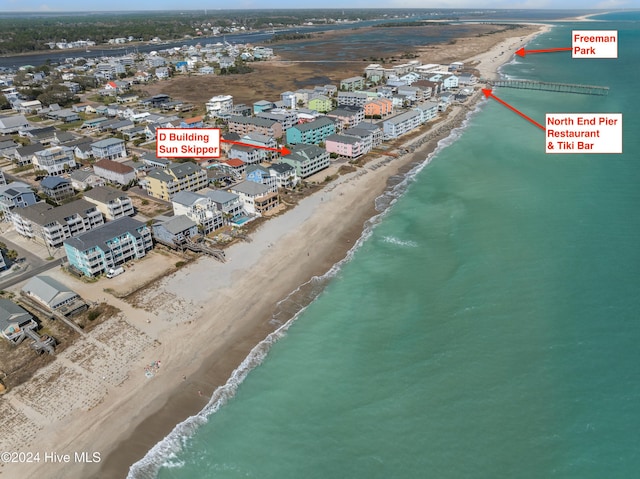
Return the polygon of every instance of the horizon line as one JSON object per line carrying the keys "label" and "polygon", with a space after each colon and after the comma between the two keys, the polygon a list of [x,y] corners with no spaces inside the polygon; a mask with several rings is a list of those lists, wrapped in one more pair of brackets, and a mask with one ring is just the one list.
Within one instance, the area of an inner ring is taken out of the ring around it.
{"label": "horizon line", "polygon": [[562,11],[562,10],[574,12],[581,11],[601,12],[624,11],[633,11],[640,10],[640,8],[556,8],[552,7],[542,8],[529,7],[511,8],[488,8],[466,7],[447,7],[437,8],[415,7],[350,7],[346,8],[334,7],[290,7],[268,8],[264,7],[256,8],[203,8],[181,9],[172,8],[166,9],[140,8],[133,9],[101,10],[57,10],[53,9],[27,10],[7,10],[0,12],[0,16],[9,13],[39,13],[43,14],[68,13],[96,14],[105,13],[134,12],[175,12],[224,11],[294,11],[298,10],[321,11],[354,11],[377,10],[383,11],[400,10],[447,11],[537,11]]}

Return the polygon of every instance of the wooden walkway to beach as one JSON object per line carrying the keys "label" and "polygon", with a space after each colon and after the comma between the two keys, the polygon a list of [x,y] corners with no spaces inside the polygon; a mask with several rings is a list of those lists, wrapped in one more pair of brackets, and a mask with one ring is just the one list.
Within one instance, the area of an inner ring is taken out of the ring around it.
{"label": "wooden walkway to beach", "polygon": [[504,87],[520,89],[536,90],[569,93],[584,94],[588,95],[605,96],[609,94],[609,87],[588,85],[546,82],[527,80],[496,80],[490,83],[494,87]]}

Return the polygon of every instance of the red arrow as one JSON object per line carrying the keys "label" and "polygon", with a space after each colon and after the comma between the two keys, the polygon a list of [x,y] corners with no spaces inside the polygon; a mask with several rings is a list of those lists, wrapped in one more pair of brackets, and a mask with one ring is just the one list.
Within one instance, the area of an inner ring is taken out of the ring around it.
{"label": "red arrow", "polygon": [[492,98],[519,115],[535,125],[541,129],[546,131],[545,127],[529,117],[510,105],[494,95],[493,94],[491,89],[483,89],[482,91],[487,98]]}
{"label": "red arrow", "polygon": [[242,146],[246,146],[252,148],[256,148],[279,152],[281,156],[289,155],[292,151],[285,147],[279,148],[275,148],[255,145],[253,144],[236,141],[228,140],[221,138],[220,141],[226,143],[234,144]]}
{"label": "red arrow", "polygon": [[543,53],[550,52],[567,51],[571,51],[572,47],[553,48],[549,49],[529,50],[527,50],[523,47],[518,50],[515,53],[520,56],[523,57],[530,53]]}

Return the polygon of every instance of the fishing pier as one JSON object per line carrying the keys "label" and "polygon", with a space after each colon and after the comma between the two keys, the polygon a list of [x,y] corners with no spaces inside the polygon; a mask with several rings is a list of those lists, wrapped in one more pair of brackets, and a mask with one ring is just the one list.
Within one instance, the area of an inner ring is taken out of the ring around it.
{"label": "fishing pier", "polygon": [[528,80],[497,80],[489,82],[491,87],[501,87],[521,89],[558,92],[561,93],[570,93],[600,96],[607,96],[609,92],[609,87],[588,85],[560,83]]}

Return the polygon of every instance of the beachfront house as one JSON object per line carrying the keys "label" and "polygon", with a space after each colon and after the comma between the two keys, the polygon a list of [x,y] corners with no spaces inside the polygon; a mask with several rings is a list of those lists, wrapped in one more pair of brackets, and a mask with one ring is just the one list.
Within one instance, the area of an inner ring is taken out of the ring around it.
{"label": "beachfront house", "polygon": [[238,195],[227,191],[215,189],[216,190],[203,190],[203,194],[212,200],[215,205],[217,210],[221,212],[223,216],[225,224],[231,223],[245,216],[246,215],[243,204]]}
{"label": "beachfront house", "polygon": [[45,275],[40,275],[32,277],[21,289],[21,292],[49,310],[54,311],[67,316],[80,312],[86,309],[87,305],[76,292],[72,290],[65,285],[53,278]]}
{"label": "beachfront house", "polygon": [[362,147],[366,152],[370,151],[373,147],[374,139],[374,133],[368,129],[362,128],[359,127],[347,129],[343,131],[343,135],[351,137],[355,137],[359,139],[362,143]]}
{"label": "beachfront house", "polygon": [[175,216],[183,215],[195,222],[204,234],[207,234],[222,227],[225,223],[223,213],[217,207],[214,201],[208,196],[204,194],[187,191],[182,191],[175,194],[172,199],[173,211]]}
{"label": "beachfront house", "polygon": [[353,130],[357,130],[359,132],[354,136],[359,136],[361,130],[365,130],[371,133],[371,147],[374,148],[380,145],[383,141],[383,129],[377,124],[366,122],[362,122],[354,129],[345,130],[344,134],[354,135]]}
{"label": "beachfront house", "polygon": [[271,176],[274,180],[277,187],[280,188],[293,188],[300,182],[296,172],[295,168],[289,164],[285,163],[277,163],[269,166],[268,169]]}
{"label": "beachfront house", "polygon": [[91,277],[106,273],[110,268],[114,268],[132,260],[144,257],[153,247],[152,236],[149,227],[144,223],[127,216],[107,223],[100,227],[74,238],[67,239],[64,243],[64,247],[68,262],[71,268],[87,276]]}
{"label": "beachfront house", "polygon": [[158,217],[153,220],[152,229],[153,238],[158,242],[174,248],[182,246],[192,238],[198,235],[198,227],[197,223],[185,215],[180,214],[170,217]]}
{"label": "beachfront house", "polygon": [[0,332],[5,339],[15,344],[19,343],[23,339],[26,330],[30,330],[34,331],[38,329],[38,325],[30,313],[9,299],[0,298]]}
{"label": "beachfront house", "polygon": [[272,192],[268,186],[250,181],[243,181],[231,187],[230,191],[238,196],[243,205],[244,210],[251,214],[257,215],[261,215],[274,208],[279,205],[279,198],[277,192]]}

